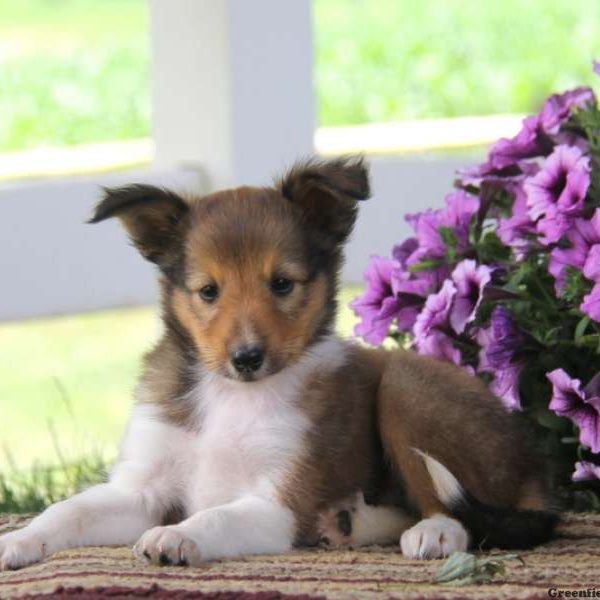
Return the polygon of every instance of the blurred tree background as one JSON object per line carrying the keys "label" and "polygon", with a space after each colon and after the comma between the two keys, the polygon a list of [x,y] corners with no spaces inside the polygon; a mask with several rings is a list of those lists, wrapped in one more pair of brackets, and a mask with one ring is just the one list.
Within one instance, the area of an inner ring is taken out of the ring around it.
{"label": "blurred tree background", "polygon": [[[552,91],[592,82],[591,59],[600,56],[600,3],[596,0],[545,0],[489,2],[462,0],[314,0],[317,96],[320,125],[329,126],[408,119],[530,112]],[[150,136],[148,6],[146,0],[0,0],[0,151],[13,151],[32,147],[132,139]]]}
{"label": "blurred tree background", "polygon": [[0,151],[15,151],[38,146],[54,146],[142,138],[150,134],[148,8],[145,0],[0,0],[0,147]]}
{"label": "blurred tree background", "polygon": [[535,111],[549,94],[575,86],[598,82],[591,68],[592,59],[600,57],[600,2],[592,0],[503,0],[499,2],[473,0],[315,0],[317,91],[321,124],[328,126],[395,120],[507,113],[526,113]]}

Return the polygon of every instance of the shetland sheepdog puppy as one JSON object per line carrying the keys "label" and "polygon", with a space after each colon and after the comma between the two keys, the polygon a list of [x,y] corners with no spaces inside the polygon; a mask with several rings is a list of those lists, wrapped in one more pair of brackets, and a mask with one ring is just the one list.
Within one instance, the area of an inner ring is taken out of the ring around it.
{"label": "shetland sheepdog puppy", "polygon": [[473,547],[525,548],[549,540],[558,518],[549,508],[542,467],[520,420],[508,414],[481,381],[452,366],[409,352],[367,348],[340,340],[335,334],[336,298],[343,246],[354,226],[358,202],[369,197],[368,169],[361,158],[312,160],[296,165],[272,187],[242,187],[188,200],[170,191],[140,184],[106,191],[90,222],[118,217],[142,256],[156,265],[160,274],[164,335],[146,358],[118,460],[107,481],[50,507],[24,528],[0,537],[0,569],[14,569],[34,563],[55,552],[75,546],[131,544],[137,556],[152,563],[195,566],[210,560],[247,554],[286,552],[297,546],[324,544],[332,546],[397,543],[407,558],[437,558]]}

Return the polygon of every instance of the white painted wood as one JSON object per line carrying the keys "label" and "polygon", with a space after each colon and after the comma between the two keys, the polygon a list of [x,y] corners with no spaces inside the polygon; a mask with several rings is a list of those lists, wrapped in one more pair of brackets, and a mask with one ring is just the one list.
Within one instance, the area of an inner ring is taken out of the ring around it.
{"label": "white painted wood", "polygon": [[315,121],[315,103],[313,89],[313,49],[310,0],[151,0],[153,135],[156,146],[156,162],[160,167],[194,163],[206,171],[212,187],[216,189],[237,184],[261,184],[298,157],[312,153]]}
{"label": "white painted wood", "polygon": [[319,155],[334,156],[344,153],[389,154],[412,154],[431,151],[438,152],[445,150],[474,148],[491,144],[501,137],[514,137],[522,127],[523,115],[495,115],[424,119],[319,128],[315,133],[315,150]]}
{"label": "white painted wood", "polygon": [[444,206],[444,198],[452,189],[456,169],[465,165],[465,159],[437,158],[433,159],[409,157],[387,156],[370,158],[373,197],[361,204],[358,221],[346,251],[346,258],[342,280],[347,283],[362,283],[362,276],[371,255],[389,256],[393,246],[413,234],[405,219],[405,215],[431,208],[438,208]]}
{"label": "white painted wood", "polygon": [[[164,172],[129,172],[120,174],[0,186],[0,279],[3,283],[0,298],[0,320],[83,311],[119,306],[152,303],[156,301],[155,273],[153,267],[142,259],[129,244],[117,221],[109,221],[94,226],[85,224],[98,197],[99,186],[144,181],[186,191],[200,193],[208,191],[201,177],[195,172],[168,171]],[[455,170],[464,161],[410,159],[381,157],[372,159],[373,198],[362,204],[356,229],[348,247],[343,279],[347,282],[360,282],[370,254],[388,255],[392,246],[411,233],[403,218],[406,213],[443,205],[444,196],[451,190]]]}

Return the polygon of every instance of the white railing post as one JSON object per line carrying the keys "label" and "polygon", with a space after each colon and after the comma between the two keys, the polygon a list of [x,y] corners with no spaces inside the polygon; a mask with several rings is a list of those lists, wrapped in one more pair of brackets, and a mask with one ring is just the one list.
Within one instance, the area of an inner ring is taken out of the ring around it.
{"label": "white railing post", "polygon": [[269,177],[298,157],[312,153],[315,124],[315,101],[313,85],[313,48],[310,0],[151,0],[153,135],[156,147],[156,163],[162,167],[180,164],[196,165],[206,173],[211,189],[243,183],[253,184],[268,182]]}

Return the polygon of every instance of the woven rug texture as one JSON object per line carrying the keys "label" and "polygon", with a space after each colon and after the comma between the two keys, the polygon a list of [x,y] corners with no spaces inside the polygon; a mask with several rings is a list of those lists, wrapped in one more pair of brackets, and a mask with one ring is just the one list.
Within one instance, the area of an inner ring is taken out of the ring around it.
{"label": "woven rug texture", "polygon": [[[203,598],[214,600],[274,600],[327,598],[332,600],[402,598],[446,599],[477,598],[528,599],[553,597],[551,590],[586,591],[587,597],[600,598],[600,515],[570,513],[565,516],[556,540],[534,550],[519,553],[525,564],[515,561],[506,562],[506,574],[495,577],[491,583],[463,586],[433,584],[433,579],[442,561],[405,560],[397,547],[374,547],[340,551],[316,549],[295,551],[284,555],[266,555],[211,562],[200,568],[150,566],[135,559],[127,547],[89,547],[59,552],[41,563],[17,571],[0,573],[0,598],[132,598],[136,597]],[[19,515],[0,515],[0,535],[25,524],[30,517]]]}

